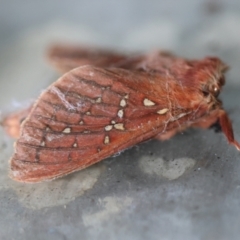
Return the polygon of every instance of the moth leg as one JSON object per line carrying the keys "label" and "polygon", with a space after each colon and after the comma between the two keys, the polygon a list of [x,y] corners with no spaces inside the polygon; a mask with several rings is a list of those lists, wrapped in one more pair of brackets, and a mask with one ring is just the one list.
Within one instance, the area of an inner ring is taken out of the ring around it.
{"label": "moth leg", "polygon": [[232,127],[232,124],[227,114],[224,110],[220,110],[219,118],[219,122],[223,132],[227,138],[228,142],[233,145],[239,150],[240,150],[240,144],[234,139],[234,135]]}

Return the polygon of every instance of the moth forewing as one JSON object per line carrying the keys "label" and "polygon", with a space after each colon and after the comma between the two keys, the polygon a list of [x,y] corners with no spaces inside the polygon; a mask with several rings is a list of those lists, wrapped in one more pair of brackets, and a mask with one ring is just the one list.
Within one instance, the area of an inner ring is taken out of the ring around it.
{"label": "moth forewing", "polygon": [[[151,138],[163,131],[165,127],[164,123],[165,111],[159,112],[166,107],[165,102],[162,106],[158,99],[154,105],[144,104],[144,99],[149,99],[153,97],[135,92],[131,84],[125,84],[120,81],[123,77],[131,82],[133,80],[131,71],[124,71],[117,69],[106,70],[88,66],[73,70],[62,77],[48,88],[41,96],[35,104],[30,114],[25,121],[22,126],[21,134],[16,143],[16,150],[11,160],[11,177],[16,180],[26,182],[34,182],[56,178],[86,167],[140,142]],[[97,97],[101,97],[102,101],[96,101],[96,96],[92,93],[92,89],[101,89]],[[109,100],[102,97],[107,92],[111,91],[113,100],[109,104]],[[84,89],[79,89],[77,85],[82,83],[86,84]],[[141,116],[135,115],[132,112],[141,112]],[[136,78],[142,77],[142,73],[137,73]],[[114,101],[116,95],[119,97],[119,101]],[[72,115],[75,119],[67,119]],[[92,121],[87,121],[90,116]],[[130,100],[133,95],[134,101]],[[115,78],[119,78],[117,82]],[[103,121],[99,121],[100,117]],[[141,81],[139,81],[141,88]]]}

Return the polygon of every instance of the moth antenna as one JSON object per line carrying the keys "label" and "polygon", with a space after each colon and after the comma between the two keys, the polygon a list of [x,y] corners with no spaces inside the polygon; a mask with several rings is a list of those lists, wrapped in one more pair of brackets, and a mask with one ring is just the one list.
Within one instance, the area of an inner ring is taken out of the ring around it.
{"label": "moth antenna", "polygon": [[228,116],[226,112],[223,110],[220,111],[219,119],[220,125],[222,129],[223,132],[227,138],[228,142],[233,145],[240,151],[240,144],[234,139],[234,135],[231,121]]}

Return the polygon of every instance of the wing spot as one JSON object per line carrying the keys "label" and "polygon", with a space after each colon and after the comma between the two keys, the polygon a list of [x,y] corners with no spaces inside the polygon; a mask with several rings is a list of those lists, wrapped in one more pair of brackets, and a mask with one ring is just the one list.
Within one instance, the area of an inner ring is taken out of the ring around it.
{"label": "wing spot", "polygon": [[86,111],[86,115],[90,115],[92,114],[88,111],[87,113]]}
{"label": "wing spot", "polygon": [[124,116],[124,112],[121,108],[121,110],[119,110],[117,114],[119,118],[122,118]]}
{"label": "wing spot", "polygon": [[45,141],[42,141],[40,145],[40,146],[44,147],[45,145]]}
{"label": "wing spot", "polygon": [[101,103],[102,100],[100,96],[99,98],[96,99],[96,103]]}
{"label": "wing spot", "polygon": [[144,106],[153,106],[156,104],[150,100],[146,98],[145,98],[143,102]]}
{"label": "wing spot", "polygon": [[125,99],[122,99],[120,102],[120,106],[123,107],[125,107],[127,103]]}
{"label": "wing spot", "polygon": [[124,96],[125,99],[128,99],[129,97],[128,93],[127,95]]}
{"label": "wing spot", "polygon": [[111,122],[111,124],[115,124],[116,123],[113,119]]}
{"label": "wing spot", "polygon": [[118,123],[114,125],[114,128],[118,130],[125,130],[124,125],[123,123]]}
{"label": "wing spot", "polygon": [[170,110],[168,108],[164,108],[156,112],[159,114],[162,115],[168,112]]}
{"label": "wing spot", "polygon": [[110,143],[110,139],[109,136],[105,136],[104,143],[105,144],[109,144]]}
{"label": "wing spot", "polygon": [[84,125],[82,124],[85,122],[81,121],[79,123],[80,125]]}
{"label": "wing spot", "polygon": [[71,128],[68,127],[66,128],[61,132],[66,133],[70,133],[71,132]]}
{"label": "wing spot", "polygon": [[74,143],[73,146],[75,149],[77,147],[77,143]]}
{"label": "wing spot", "polygon": [[183,117],[187,115],[189,113],[182,113],[178,115],[177,118],[178,119]]}
{"label": "wing spot", "polygon": [[112,130],[113,126],[111,125],[107,125],[105,128],[106,131],[108,131]]}

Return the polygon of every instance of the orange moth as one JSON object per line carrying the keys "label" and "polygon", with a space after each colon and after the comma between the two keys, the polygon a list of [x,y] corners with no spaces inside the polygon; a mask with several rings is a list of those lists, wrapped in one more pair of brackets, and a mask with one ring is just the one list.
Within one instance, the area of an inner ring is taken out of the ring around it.
{"label": "orange moth", "polygon": [[168,53],[159,51],[143,55],[129,56],[108,51],[60,45],[51,48],[48,55],[51,63],[64,75],[46,89],[29,109],[8,116],[3,123],[9,134],[18,138],[15,145],[15,151],[10,161],[11,167],[10,176],[15,180],[22,182],[36,182],[53,179],[87,167],[136,144],[154,138],[165,140],[189,127],[208,128],[218,121],[229,143],[240,149],[240,145],[234,138],[231,122],[223,108],[218,96],[225,81],[224,74],[228,67],[221,60],[215,57],[207,57],[201,60],[187,60]]}

